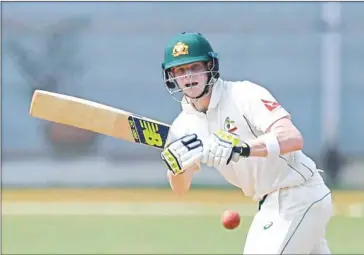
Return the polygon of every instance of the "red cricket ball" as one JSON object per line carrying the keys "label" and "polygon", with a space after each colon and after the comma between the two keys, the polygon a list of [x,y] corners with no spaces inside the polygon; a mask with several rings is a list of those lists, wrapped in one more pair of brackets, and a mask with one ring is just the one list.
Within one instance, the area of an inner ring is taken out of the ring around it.
{"label": "red cricket ball", "polygon": [[223,213],[221,218],[223,226],[227,229],[232,230],[230,229],[234,229],[239,226],[240,222],[241,221],[240,216],[238,212],[234,211],[233,211],[228,210]]}

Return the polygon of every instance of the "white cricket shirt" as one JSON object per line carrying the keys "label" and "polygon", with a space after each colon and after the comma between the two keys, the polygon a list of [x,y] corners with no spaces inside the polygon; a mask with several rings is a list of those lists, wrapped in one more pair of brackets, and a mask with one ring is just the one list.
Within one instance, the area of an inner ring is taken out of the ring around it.
{"label": "white cricket shirt", "polygon": [[[230,130],[240,136],[242,140],[248,140],[264,134],[268,127],[277,120],[290,115],[275,99],[268,90],[259,85],[249,81],[240,81],[234,82],[218,79],[213,88],[209,107],[206,114],[196,111],[189,103],[182,103],[182,111],[173,122],[171,126],[168,142],[175,140],[187,134],[196,133],[203,143],[207,142],[208,137],[214,132],[220,129]],[[314,162],[301,151],[298,151],[272,158],[255,157],[241,158],[238,163],[232,162],[218,170],[228,182],[242,189],[245,195],[249,196],[258,201],[265,195],[270,193],[280,188],[295,186],[305,183],[308,179],[314,179],[318,182],[323,182]]]}

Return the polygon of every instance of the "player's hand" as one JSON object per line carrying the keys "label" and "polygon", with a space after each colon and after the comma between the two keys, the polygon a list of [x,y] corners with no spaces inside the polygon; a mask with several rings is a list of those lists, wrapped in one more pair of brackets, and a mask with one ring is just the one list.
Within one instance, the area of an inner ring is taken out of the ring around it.
{"label": "player's hand", "polygon": [[200,162],[202,156],[203,148],[201,140],[197,138],[196,133],[191,135],[187,135],[171,143],[165,148],[161,154],[162,159],[170,171],[172,171],[176,175],[183,173],[187,169],[193,165]]}
{"label": "player's hand", "polygon": [[230,163],[233,155],[233,149],[242,143],[240,137],[235,134],[223,130],[219,130],[213,133],[210,137],[207,144],[204,145],[203,156],[201,162],[206,164],[207,166],[212,167],[212,166],[217,168]]}

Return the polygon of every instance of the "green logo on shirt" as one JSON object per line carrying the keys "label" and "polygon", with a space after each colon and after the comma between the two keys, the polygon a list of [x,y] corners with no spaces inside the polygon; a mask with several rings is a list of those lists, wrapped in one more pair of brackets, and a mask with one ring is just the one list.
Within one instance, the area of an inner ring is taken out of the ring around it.
{"label": "green logo on shirt", "polygon": [[273,222],[269,222],[268,224],[264,225],[263,229],[266,230],[270,228],[273,224]]}

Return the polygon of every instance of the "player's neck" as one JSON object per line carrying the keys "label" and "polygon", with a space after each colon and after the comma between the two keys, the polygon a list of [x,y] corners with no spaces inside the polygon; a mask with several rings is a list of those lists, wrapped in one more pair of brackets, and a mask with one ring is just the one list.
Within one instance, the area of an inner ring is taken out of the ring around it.
{"label": "player's neck", "polygon": [[197,101],[192,103],[192,104],[195,109],[196,110],[200,112],[205,113],[207,112],[208,108],[210,102],[211,94],[208,95],[202,98]]}

